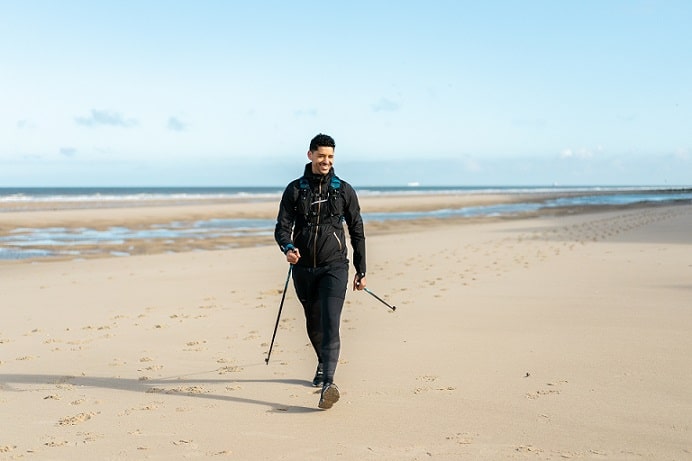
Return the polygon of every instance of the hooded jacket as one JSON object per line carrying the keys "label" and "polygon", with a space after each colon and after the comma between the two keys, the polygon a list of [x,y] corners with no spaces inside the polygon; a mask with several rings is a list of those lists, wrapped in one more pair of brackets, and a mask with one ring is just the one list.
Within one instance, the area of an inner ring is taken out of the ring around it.
{"label": "hooded jacket", "polygon": [[303,177],[297,179],[288,184],[281,199],[274,236],[277,243],[284,253],[295,247],[299,249],[301,257],[296,265],[307,267],[318,267],[340,262],[348,263],[344,222],[347,226],[353,253],[353,264],[358,274],[365,276],[366,269],[365,246],[365,237],[358,199],[352,186],[335,175],[332,167],[327,175],[314,174],[310,162],[305,168]]}

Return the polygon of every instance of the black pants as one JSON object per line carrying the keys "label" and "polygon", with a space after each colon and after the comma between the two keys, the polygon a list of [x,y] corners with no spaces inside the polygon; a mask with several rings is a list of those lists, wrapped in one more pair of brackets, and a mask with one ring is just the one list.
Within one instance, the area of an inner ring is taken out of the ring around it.
{"label": "black pants", "polygon": [[307,333],[319,361],[324,367],[324,383],[332,383],[340,352],[340,319],[347,287],[348,275],[348,265],[346,263],[314,268],[307,268],[296,265],[293,269],[293,281],[297,296],[303,307],[306,320]]}

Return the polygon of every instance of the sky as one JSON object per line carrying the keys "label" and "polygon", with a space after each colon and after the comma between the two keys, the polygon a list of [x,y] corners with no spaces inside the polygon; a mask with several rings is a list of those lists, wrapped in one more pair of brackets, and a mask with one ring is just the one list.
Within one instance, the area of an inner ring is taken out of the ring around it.
{"label": "sky", "polygon": [[424,185],[691,185],[692,173],[692,2],[671,0],[379,1],[322,2],[310,1],[70,1],[0,0],[0,187],[49,186],[280,186],[301,175],[310,139],[319,132],[336,138],[335,172],[355,186],[404,185],[415,182]]}

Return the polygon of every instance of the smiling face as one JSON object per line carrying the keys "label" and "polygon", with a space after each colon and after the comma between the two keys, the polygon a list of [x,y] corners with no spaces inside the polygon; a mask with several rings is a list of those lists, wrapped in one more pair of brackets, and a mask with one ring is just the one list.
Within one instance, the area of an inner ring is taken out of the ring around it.
{"label": "smiling face", "polygon": [[307,154],[312,163],[312,172],[315,174],[324,175],[328,174],[334,163],[334,147],[320,146],[313,150],[309,150]]}

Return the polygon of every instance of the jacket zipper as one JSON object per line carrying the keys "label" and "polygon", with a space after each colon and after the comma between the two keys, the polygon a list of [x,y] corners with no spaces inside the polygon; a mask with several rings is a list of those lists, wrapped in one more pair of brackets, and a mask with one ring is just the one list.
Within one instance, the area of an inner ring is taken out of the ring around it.
{"label": "jacket zipper", "polygon": [[317,244],[321,212],[321,194],[323,178],[320,178],[319,184],[318,197],[318,201],[317,218],[315,226],[314,242],[313,251],[313,268],[317,268]]}

